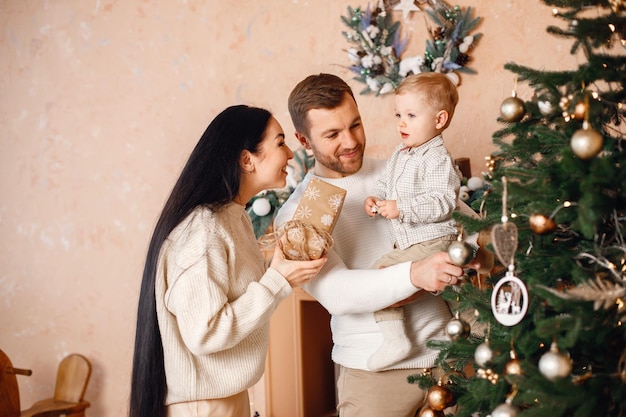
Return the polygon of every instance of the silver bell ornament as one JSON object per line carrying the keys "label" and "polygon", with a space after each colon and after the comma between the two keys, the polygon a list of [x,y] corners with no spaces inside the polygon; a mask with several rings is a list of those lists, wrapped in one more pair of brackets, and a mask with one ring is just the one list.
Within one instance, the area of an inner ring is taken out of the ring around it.
{"label": "silver bell ornament", "polygon": [[461,319],[458,310],[455,315],[447,324],[445,328],[445,331],[447,335],[452,341],[456,341],[460,338],[468,338],[471,329],[469,324],[465,320]]}
{"label": "silver bell ornament", "polygon": [[549,351],[542,355],[539,361],[538,366],[540,371],[547,379],[552,381],[569,376],[572,370],[572,362],[570,356],[559,352],[558,346],[556,342],[553,342]]}

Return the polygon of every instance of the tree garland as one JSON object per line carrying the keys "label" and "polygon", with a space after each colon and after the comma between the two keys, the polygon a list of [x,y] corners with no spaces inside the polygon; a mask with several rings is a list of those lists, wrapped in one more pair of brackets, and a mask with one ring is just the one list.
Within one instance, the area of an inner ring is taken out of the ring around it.
{"label": "tree garland", "polygon": [[351,64],[348,68],[356,74],[354,79],[366,85],[361,94],[375,93],[376,96],[393,92],[406,76],[423,72],[439,72],[447,74],[457,85],[460,80],[457,72],[466,73],[477,73],[466,66],[470,60],[469,50],[475,46],[483,34],[469,34],[480,23],[481,17],[473,18],[471,6],[464,11],[458,6],[451,7],[441,0],[430,0],[425,2],[430,9],[425,11],[436,25],[434,29],[429,28],[430,39],[426,40],[425,54],[401,58],[409,40],[400,36],[400,22],[393,20],[383,0],[373,11],[369,6],[365,9],[348,7],[348,15],[340,18],[351,30],[342,32],[344,36],[353,46],[347,50]]}

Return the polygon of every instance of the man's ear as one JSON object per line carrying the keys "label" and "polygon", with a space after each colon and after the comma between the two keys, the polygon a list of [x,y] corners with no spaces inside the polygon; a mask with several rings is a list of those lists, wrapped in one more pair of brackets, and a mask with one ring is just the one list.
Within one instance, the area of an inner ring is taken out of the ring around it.
{"label": "man's ear", "polygon": [[297,139],[300,143],[305,149],[310,150],[311,148],[311,147],[308,140],[305,136],[298,132],[295,132],[295,135]]}
{"label": "man's ear", "polygon": [[435,128],[438,129],[443,129],[446,125],[450,116],[446,110],[441,110],[437,113],[436,118],[436,123]]}
{"label": "man's ear", "polygon": [[250,173],[254,172],[255,166],[254,168],[254,163],[252,159],[252,155],[250,151],[246,150],[243,150],[239,159],[239,163],[241,167],[241,169],[245,172]]}

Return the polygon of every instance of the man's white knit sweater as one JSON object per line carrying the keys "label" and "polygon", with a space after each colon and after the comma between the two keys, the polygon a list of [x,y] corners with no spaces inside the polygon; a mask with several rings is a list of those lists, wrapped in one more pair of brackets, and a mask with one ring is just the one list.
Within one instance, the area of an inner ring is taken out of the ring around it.
{"label": "man's white knit sweater", "polygon": [[163,344],[167,384],[166,404],[206,399],[222,398],[244,391],[258,381],[263,373],[268,342],[270,317],[280,302],[292,292],[290,285],[282,275],[272,268],[266,270],[264,260],[257,245],[250,219],[243,206],[232,203],[216,213],[206,208],[198,208],[173,230],[161,248],[156,279],[156,296],[158,320]]}
{"label": "man's white knit sweater", "polygon": [[[334,344],[332,354],[333,361],[343,366],[356,369],[367,370],[367,361],[383,341],[383,336],[374,318],[373,312],[389,306],[410,296],[416,291],[410,280],[410,261],[382,269],[369,269],[375,260],[393,249],[387,220],[379,216],[372,218],[366,215],[363,208],[363,200],[370,194],[383,170],[385,162],[366,158],[360,171],[353,175],[337,179],[319,178],[348,192],[333,232],[334,248],[329,252],[328,261],[316,278],[305,286],[305,290],[318,300],[332,314],[331,327]],[[412,342],[412,349],[407,359],[389,369],[405,369],[433,367],[437,352],[426,348],[425,342],[432,339],[445,339],[444,327],[452,316],[444,300],[429,293],[413,303],[405,306],[405,325],[408,336]],[[276,227],[291,219],[306,187],[313,175],[310,171],[280,210],[275,220]]]}

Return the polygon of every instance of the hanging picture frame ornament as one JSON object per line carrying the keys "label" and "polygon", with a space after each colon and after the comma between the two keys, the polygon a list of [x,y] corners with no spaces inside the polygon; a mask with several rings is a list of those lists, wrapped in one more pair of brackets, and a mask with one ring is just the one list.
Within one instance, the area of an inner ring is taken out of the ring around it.
{"label": "hanging picture frame ornament", "polygon": [[517,248],[517,228],[515,224],[508,221],[507,198],[508,198],[506,177],[502,177],[503,190],[502,199],[503,214],[501,219],[502,223],[493,227],[491,232],[492,236],[492,242],[497,256],[502,264],[507,266],[507,271],[494,287],[491,298],[491,304],[492,312],[496,320],[501,324],[505,326],[513,326],[519,323],[525,316],[528,308],[529,300],[527,289],[523,281],[514,275],[514,259]]}

